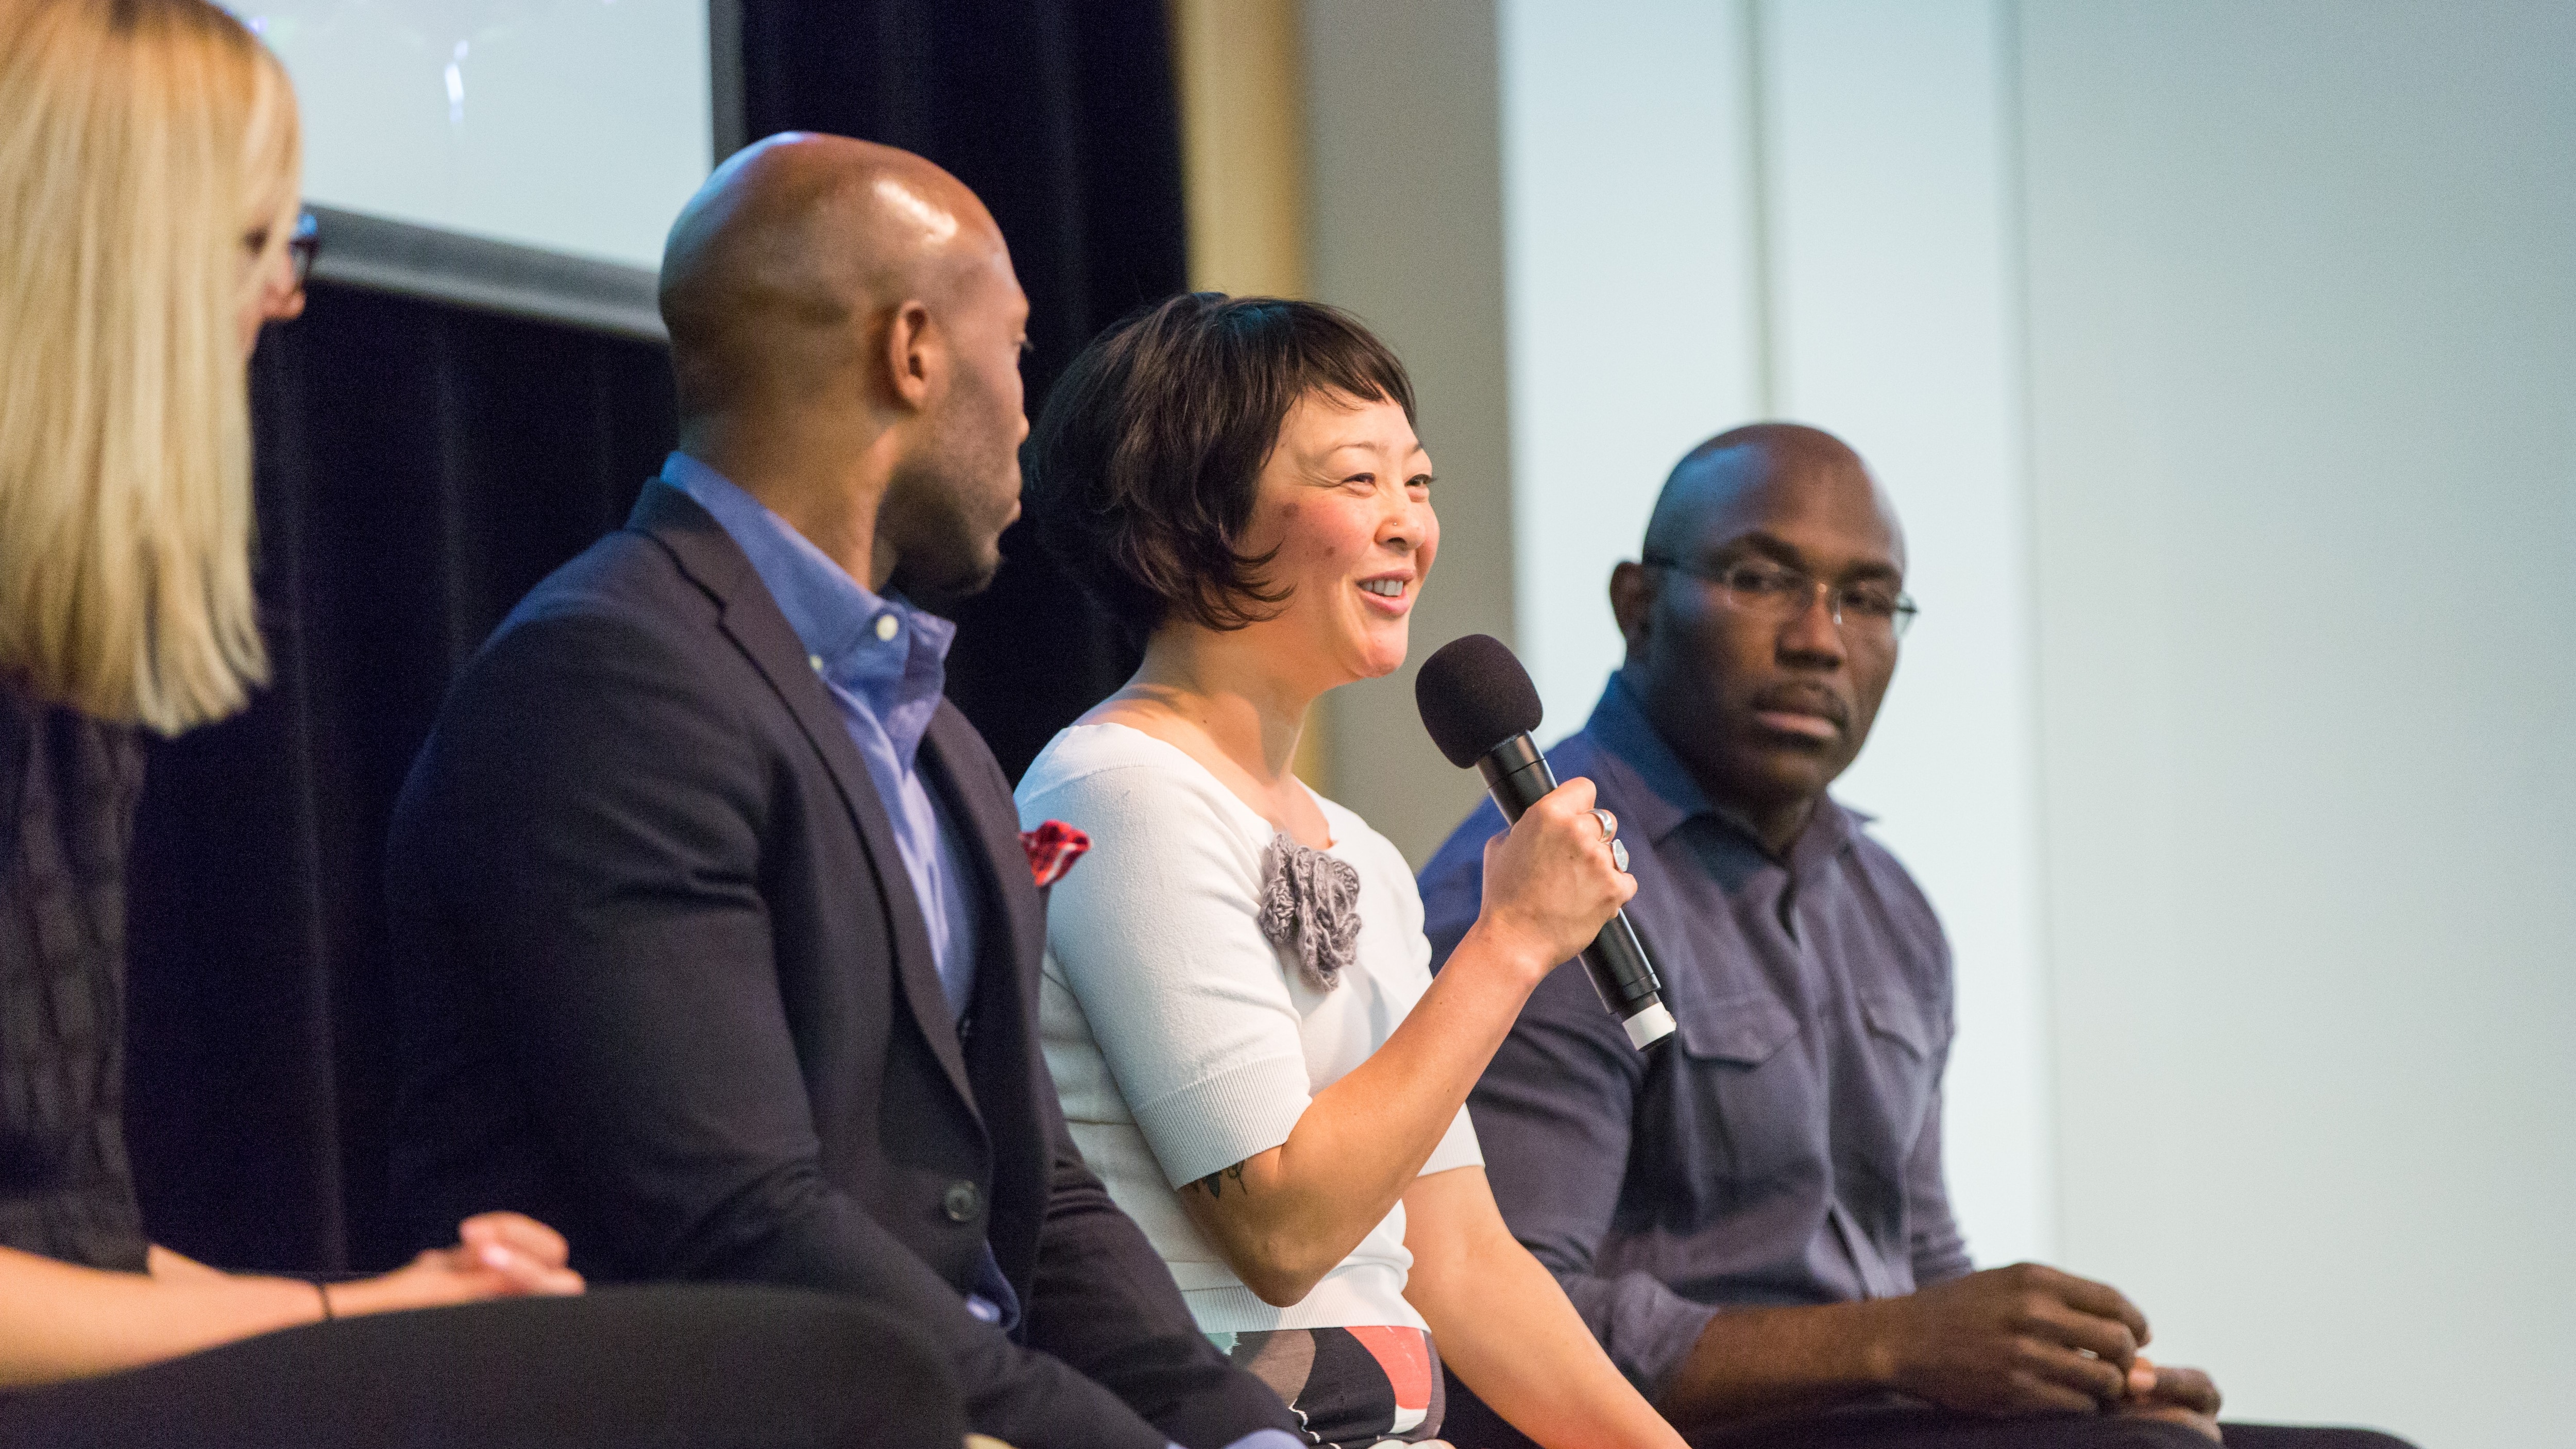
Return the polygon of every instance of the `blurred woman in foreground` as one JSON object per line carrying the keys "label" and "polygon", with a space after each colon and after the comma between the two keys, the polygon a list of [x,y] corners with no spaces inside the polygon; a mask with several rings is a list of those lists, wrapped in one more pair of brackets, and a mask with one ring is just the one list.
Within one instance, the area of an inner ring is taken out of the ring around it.
{"label": "blurred woman in foreground", "polygon": [[[220,1273],[149,1242],[141,1225],[122,1135],[124,864],[142,772],[141,729],[168,737],[238,712],[267,671],[251,574],[252,504],[245,368],[263,323],[297,316],[314,239],[299,230],[299,132],[285,72],[238,22],[203,0],[0,0],[0,483],[0,1442],[379,1441],[397,1430],[492,1443],[623,1441],[653,1430],[693,1443],[824,1442],[853,1425],[861,1357],[902,1370],[903,1352],[861,1310],[802,1295],[649,1293],[346,1322],[182,1357],[300,1325],[506,1297],[580,1294],[559,1234],[512,1212],[468,1219],[456,1244],[382,1277],[335,1284]],[[675,1383],[665,1370],[684,1360],[707,1372]],[[936,1364],[919,1396],[937,1418]]]}
{"label": "blurred woman in foreground", "polygon": [[1513,1239],[1495,1207],[1463,1101],[1534,986],[1590,939],[1631,892],[1587,780],[1567,781],[1487,849],[1485,913],[1433,981],[1413,877],[1398,851],[1354,813],[1311,792],[1290,770],[1309,705],[1328,690],[1396,670],[1440,538],[1407,375],[1393,354],[1349,317],[1308,303],[1199,294],[1174,299],[1095,340],[1058,383],[1035,433],[1028,508],[1050,550],[1146,647],[1130,683],[1050,743],[1018,787],[1024,828],[1057,817],[1091,836],[1093,850],[1053,888],[1041,1001],[1047,1056],[1084,1156],[1169,1262],[1202,1328],[1291,1401],[1319,1443],[1436,1435],[1443,1361],[1504,1417],[1545,1445],[1679,1445],[1681,1441],[1615,1370],[1550,1274]]}

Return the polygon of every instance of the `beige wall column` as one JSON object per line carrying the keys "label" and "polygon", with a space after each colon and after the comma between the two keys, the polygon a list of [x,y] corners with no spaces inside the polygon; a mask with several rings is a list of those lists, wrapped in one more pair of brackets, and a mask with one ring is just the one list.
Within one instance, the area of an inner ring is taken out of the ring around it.
{"label": "beige wall column", "polygon": [[[1307,297],[1307,156],[1303,41],[1297,0],[1168,0],[1182,128],[1191,287],[1239,295]],[[1318,708],[1308,720],[1295,763],[1298,774],[1318,790],[1332,794],[1330,710]]]}
{"label": "beige wall column", "polygon": [[1338,689],[1325,702],[1335,742],[1328,792],[1359,810],[1419,866],[1482,796],[1477,775],[1452,768],[1428,742],[1412,699],[1413,670],[1443,642],[1473,631],[1514,638],[1511,461],[1505,340],[1497,22],[1494,0],[1305,0],[1304,25],[1311,196],[1309,250],[1313,295],[1360,315],[1403,357],[1416,384],[1420,433],[1434,461],[1443,539],[1431,582],[1413,619],[1409,665],[1393,677]]}
{"label": "beige wall column", "polygon": [[1171,0],[1170,9],[1181,116],[1192,287],[1241,295],[1307,296],[1309,283],[1307,259],[1307,161],[1303,44],[1297,0]]}

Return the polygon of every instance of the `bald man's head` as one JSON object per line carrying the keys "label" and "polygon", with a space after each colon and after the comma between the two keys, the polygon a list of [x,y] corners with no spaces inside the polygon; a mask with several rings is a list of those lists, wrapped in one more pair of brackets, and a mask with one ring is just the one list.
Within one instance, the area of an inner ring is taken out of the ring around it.
{"label": "bald man's head", "polygon": [[912,153],[843,137],[789,132],[753,145],[721,165],[683,210],[667,239],[660,294],[677,385],[682,447],[753,493],[867,585],[936,605],[982,588],[999,566],[998,535],[1018,514],[1018,445],[1027,433],[1019,371],[1029,311],[1002,238],[985,206],[951,175]]}
{"label": "bald man's head", "polygon": [[1731,430],[1695,447],[1673,470],[1651,516],[1641,563],[1620,564],[1612,579],[1612,600],[1629,648],[1623,675],[1651,721],[1712,799],[1751,820],[1775,849],[1784,849],[1829,784],[1859,752],[1893,674],[1905,556],[1894,510],[1865,463],[1838,437],[1807,426],[1766,422]]}
{"label": "bald man's head", "polygon": [[908,300],[947,303],[1009,265],[1003,240],[983,204],[950,174],[910,152],[844,137],[791,131],[749,146],[721,165],[682,210],[666,242],[659,302],[670,336],[683,416],[768,398],[768,389],[812,383],[821,370],[850,366],[868,344],[878,315]]}
{"label": "bald man's head", "polygon": [[[1767,422],[1746,425],[1720,433],[1691,449],[1672,469],[1650,517],[1644,545],[1648,555],[1677,556],[1708,527],[1711,517],[1739,504],[1750,491],[1786,480],[1830,481],[1869,492],[1895,534],[1895,513],[1860,456],[1834,434],[1802,424]],[[1899,535],[1895,544],[1901,567],[1902,543]]]}

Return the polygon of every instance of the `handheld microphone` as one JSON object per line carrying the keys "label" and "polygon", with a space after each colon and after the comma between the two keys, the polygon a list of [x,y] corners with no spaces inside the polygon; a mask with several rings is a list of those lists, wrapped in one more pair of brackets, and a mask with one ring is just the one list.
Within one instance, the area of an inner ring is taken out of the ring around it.
{"label": "handheld microphone", "polygon": [[[1544,713],[1533,684],[1510,650],[1498,640],[1482,634],[1460,637],[1438,650],[1423,664],[1416,681],[1417,704],[1428,733],[1453,766],[1478,768],[1506,820],[1516,823],[1530,806],[1558,786],[1554,774],[1531,738]],[[1641,1050],[1674,1031],[1675,1020],[1661,1001],[1659,975],[1622,910],[1579,956],[1604,1006],[1621,1021],[1633,1045]]]}

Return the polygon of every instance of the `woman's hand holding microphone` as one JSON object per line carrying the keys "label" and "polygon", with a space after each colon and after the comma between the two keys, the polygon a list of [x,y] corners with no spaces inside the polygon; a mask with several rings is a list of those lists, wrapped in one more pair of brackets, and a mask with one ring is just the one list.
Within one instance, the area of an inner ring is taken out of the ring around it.
{"label": "woman's hand holding microphone", "polygon": [[1469,937],[1482,936],[1491,956],[1523,970],[1529,990],[1557,966],[1580,953],[1638,889],[1625,868],[1624,849],[1617,844],[1615,815],[1596,808],[1596,791],[1590,780],[1578,777],[1565,782],[1533,804],[1509,830],[1488,840],[1484,853],[1482,909]]}

